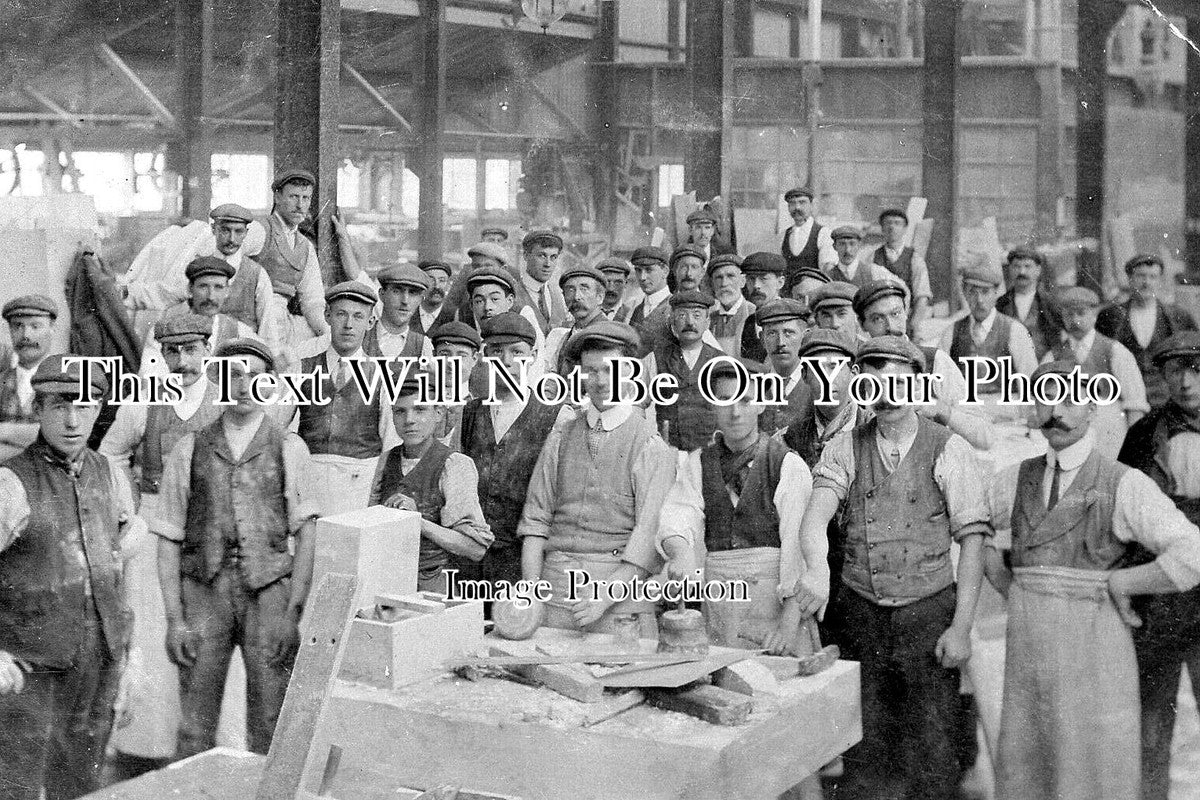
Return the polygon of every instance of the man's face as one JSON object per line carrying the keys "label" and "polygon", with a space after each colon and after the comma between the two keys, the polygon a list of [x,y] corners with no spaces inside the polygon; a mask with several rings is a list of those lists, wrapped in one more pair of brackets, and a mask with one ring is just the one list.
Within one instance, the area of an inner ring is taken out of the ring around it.
{"label": "man's face", "polygon": [[400,326],[407,325],[418,308],[425,294],[425,290],[415,286],[395,283],[388,283],[381,287],[379,295],[382,306],[384,319],[394,325]]}
{"label": "man's face", "polygon": [[778,322],[769,323],[762,328],[761,336],[764,348],[776,372],[789,377],[799,363],[798,357],[799,347],[805,327],[800,320],[786,320]]}
{"label": "man's face", "polygon": [[886,216],[881,221],[881,230],[888,244],[895,245],[902,242],[908,224],[901,218],[897,216]]}
{"label": "man's face", "polygon": [[694,256],[683,256],[676,260],[674,267],[677,291],[687,291],[699,289],[705,273],[705,268],[702,260]]}
{"label": "man's face", "polygon": [[201,275],[190,283],[190,306],[193,313],[201,314],[211,317],[215,316],[220,310],[229,292],[229,282],[226,277],[218,275]]}
{"label": "man's face", "polygon": [[419,392],[398,397],[393,407],[393,420],[396,432],[400,435],[406,448],[411,449],[419,447],[431,439],[443,419],[444,407],[418,403]]}
{"label": "man's face", "polygon": [[814,278],[804,278],[798,282],[793,286],[791,291],[792,299],[796,300],[801,303],[807,312],[810,306],[810,296],[825,283]]}
{"label": "man's face", "polygon": [[964,296],[972,317],[979,322],[984,321],[995,307],[996,300],[999,290],[997,286],[971,281],[963,281],[962,285]]}
{"label": "man's face", "polygon": [[746,277],[737,266],[731,264],[719,267],[713,271],[710,277],[710,281],[717,300],[727,309],[732,307],[742,295],[742,291],[746,284]]}
{"label": "man's face", "polygon": [[458,360],[461,368],[461,376],[465,381],[478,362],[479,358],[479,351],[465,344],[444,341],[440,341],[435,345],[433,350],[435,357]]}
{"label": "man's face", "polygon": [[181,382],[183,386],[191,386],[198,380],[203,372],[203,361],[210,356],[210,349],[206,340],[193,340],[180,343],[166,343],[162,348],[164,360],[170,372],[181,376]]}
{"label": "man's face", "polygon": [[857,319],[851,306],[847,305],[835,305],[823,304],[815,313],[816,327],[826,329],[857,333]]}
{"label": "man's face", "polygon": [[1162,268],[1155,264],[1143,264],[1135,267],[1130,271],[1129,282],[1131,294],[1135,301],[1145,303],[1155,299],[1160,288],[1162,277]]}
{"label": "man's face", "polygon": [[[830,381],[832,388],[832,399],[838,404],[834,406],[815,405],[818,413],[826,413],[829,418],[849,401],[848,387],[854,375],[850,363],[844,363]],[[845,354],[836,351],[812,352],[807,356],[816,359],[820,362],[820,368],[827,375],[833,373],[839,360],[845,362],[846,358]],[[814,398],[821,396],[822,383],[818,376],[818,370],[815,364],[804,369],[804,380],[813,392]]]}
{"label": "man's face", "polygon": [[617,307],[623,298],[627,282],[627,277],[624,273],[614,272],[605,272],[606,282],[605,291],[603,301],[603,307],[609,309]]}
{"label": "man's face", "polygon": [[[254,400],[250,391],[251,384],[255,376],[268,372],[267,364],[261,357],[250,355],[240,355],[231,362],[231,394],[236,404],[227,407],[225,412],[244,417],[260,410],[260,406]],[[239,359],[244,359],[245,365],[239,363]]]}
{"label": "man's face", "polygon": [[1010,267],[1014,288],[1021,293],[1027,293],[1035,288],[1040,280],[1042,269],[1038,262],[1030,258],[1016,258],[1011,262]]}
{"label": "man's face", "polygon": [[490,256],[478,254],[472,254],[470,257],[471,262],[470,267],[472,269],[484,267],[495,269],[504,269],[503,264],[498,260]]}
{"label": "man's face", "polygon": [[371,322],[373,306],[347,298],[338,298],[326,307],[325,320],[330,326],[331,343],[337,354],[345,356],[354,353],[361,347]]}
{"label": "man's face", "polygon": [[[742,442],[754,436],[758,428],[758,420],[764,409],[762,405],[751,403],[753,391],[745,391],[735,404],[724,406],[715,406],[714,410],[717,428],[727,441]],[[723,400],[733,398],[738,388],[738,380],[731,376],[723,376],[712,381],[713,392],[717,399]]]}
{"label": "man's face", "polygon": [[698,221],[690,224],[689,227],[692,243],[704,248],[710,243],[715,232],[715,225],[709,221]]}
{"label": "man's face", "polygon": [[483,235],[480,239],[484,242],[497,244],[503,246],[507,243],[507,239],[503,234],[492,232],[490,232]]}
{"label": "man's face", "polygon": [[643,261],[634,265],[635,274],[640,287],[647,296],[662,290],[667,284],[668,271],[667,266],[657,261]]}
{"label": "man's face", "polygon": [[562,288],[564,301],[568,310],[576,322],[581,322],[589,317],[599,308],[604,296],[605,288],[594,279],[586,276],[578,276],[567,279]]}
{"label": "man's face", "polygon": [[525,252],[525,264],[527,273],[537,282],[544,283],[549,280],[557,264],[560,253],[560,248],[547,244],[545,245],[535,245]]}
{"label": "man's face", "polygon": [[1200,356],[1187,356],[1170,359],[1164,364],[1162,369],[1171,400],[1186,413],[1194,417],[1200,414]]}
{"label": "man's face", "polygon": [[856,257],[860,248],[861,242],[855,238],[842,236],[834,241],[834,248],[837,253],[841,265],[846,266],[850,264]]}
{"label": "man's face", "polygon": [[[525,358],[530,360],[535,354],[535,348],[523,340],[503,342],[484,342],[484,356],[500,359],[502,365],[506,373],[519,385],[521,378],[521,365],[519,359]],[[497,385],[500,391],[507,392],[507,387],[503,383],[498,381]]]}
{"label": "man's face", "polygon": [[310,207],[314,188],[311,184],[289,183],[274,193],[274,207],[281,217],[293,227],[298,226],[307,217]]}
{"label": "man's face", "polygon": [[790,215],[797,225],[803,224],[811,215],[812,211],[812,201],[808,197],[802,196],[790,198],[787,202],[788,210]]}
{"label": "man's face", "polygon": [[228,220],[213,221],[212,230],[215,238],[217,250],[224,256],[231,256],[240,249],[245,239],[249,226],[243,222]]}
{"label": "man's face", "polygon": [[515,298],[513,294],[497,284],[481,284],[472,289],[471,294],[472,307],[475,318],[480,321],[490,318],[498,314],[512,310]]}
{"label": "man's face", "polygon": [[599,411],[604,411],[609,405],[607,401],[613,382],[613,370],[608,360],[620,357],[624,354],[619,348],[585,349],[580,360],[582,371],[585,376],[584,383],[585,391],[593,406]]}
{"label": "man's face", "polygon": [[1038,402],[1036,406],[1036,419],[1049,445],[1056,451],[1060,451],[1081,440],[1089,429],[1095,406],[1091,404],[1074,404],[1065,402],[1049,405]]}
{"label": "man's face", "polygon": [[431,288],[426,292],[424,300],[426,304],[435,308],[441,305],[444,301],[450,286],[451,278],[450,274],[440,269],[431,269],[426,272],[432,283]]}
{"label": "man's face", "polygon": [[783,276],[775,273],[755,273],[746,275],[745,279],[749,292],[749,298],[758,308],[766,303],[779,297],[784,281]]}
{"label": "man's face", "polygon": [[698,344],[701,340],[704,332],[708,330],[709,324],[709,310],[705,308],[681,307],[671,309],[671,328],[682,347],[686,347]]}
{"label": "man's face", "polygon": [[[881,365],[862,365],[861,373],[873,375],[880,380],[881,388],[880,399],[872,407],[877,417],[884,421],[893,422],[901,419],[911,413],[915,413],[915,406],[902,402],[893,403],[887,398],[886,381],[887,377],[891,375],[901,376],[915,374],[915,370],[911,364],[890,361],[886,361]],[[909,398],[900,397],[891,398],[903,402]],[[897,391],[903,391],[903,384],[897,384]]]}
{"label": "man's face", "polygon": [[100,404],[84,405],[75,403],[76,396],[64,394],[39,394],[35,396],[34,410],[39,422],[41,435],[53,450],[69,459],[76,457],[86,446],[100,410]]}
{"label": "man's face", "polygon": [[20,315],[10,317],[8,322],[11,340],[20,365],[24,368],[31,368],[42,360],[50,351],[53,334],[53,323],[50,317],[45,315]]}
{"label": "man's face", "polygon": [[1083,338],[1094,329],[1098,312],[1095,307],[1078,306],[1065,307],[1062,312],[1064,327],[1069,334],[1077,339]]}
{"label": "man's face", "polygon": [[862,324],[863,329],[868,336],[873,337],[887,335],[907,336],[907,311],[904,300],[898,296],[892,295],[876,301],[865,309]]}

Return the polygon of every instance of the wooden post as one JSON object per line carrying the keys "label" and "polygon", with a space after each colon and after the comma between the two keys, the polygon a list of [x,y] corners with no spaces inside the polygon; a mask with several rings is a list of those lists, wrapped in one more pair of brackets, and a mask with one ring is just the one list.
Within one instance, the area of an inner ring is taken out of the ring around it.
{"label": "wooden post", "polygon": [[[1183,47],[1186,52],[1184,176],[1185,206],[1186,262],[1185,280],[1190,285],[1200,286],[1200,56],[1190,47]],[[1188,36],[1194,40],[1200,32],[1200,14],[1190,18],[1187,24]]]}
{"label": "wooden post", "polygon": [[927,254],[932,292],[935,298],[952,298],[952,263],[957,227],[955,217],[957,190],[956,86],[959,57],[958,29],[964,0],[927,0],[925,7],[923,38],[924,65],[922,191],[928,201],[927,214],[935,223]]}
{"label": "wooden post", "polygon": [[[697,199],[706,200],[720,194],[728,208],[730,181],[727,165],[731,140],[732,92],[732,66],[734,51],[734,0],[693,0],[688,9],[687,57],[689,69],[690,89],[694,121],[689,132],[685,170],[685,187],[696,191]],[[728,225],[722,225],[721,230],[728,231]]]}
{"label": "wooden post", "polygon": [[590,77],[596,105],[595,124],[595,140],[597,148],[594,165],[597,229],[613,233],[616,219],[617,161],[619,154],[619,91],[615,66],[618,56],[618,4],[616,0],[600,0],[598,4],[596,37],[594,41]]}
{"label": "wooden post", "polygon": [[444,248],[443,185],[443,163],[445,151],[445,134],[444,125],[446,101],[446,0],[421,0],[420,13],[423,32],[423,51],[422,122],[419,132],[420,136],[419,253],[421,259],[442,259]]}
{"label": "wooden post", "polygon": [[180,126],[179,134],[167,143],[165,159],[166,170],[177,176],[180,183],[180,213],[185,217],[206,220],[211,206],[211,147],[209,126],[204,120],[205,105],[211,93],[213,30],[213,0],[175,0],[175,64],[179,90],[175,116]]}
{"label": "wooden post", "polygon": [[274,123],[274,162],[276,171],[288,168],[302,168],[311,171],[317,180],[311,209],[318,235],[317,249],[324,282],[328,287],[342,278],[337,246],[329,217],[337,210],[337,172],[340,156],[338,136],[340,81],[340,0],[278,0],[277,68]]}

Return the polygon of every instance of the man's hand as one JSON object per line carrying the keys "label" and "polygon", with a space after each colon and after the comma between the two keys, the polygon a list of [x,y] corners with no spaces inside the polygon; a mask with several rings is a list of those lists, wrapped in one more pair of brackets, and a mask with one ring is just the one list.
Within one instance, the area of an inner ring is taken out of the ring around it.
{"label": "man's hand", "polygon": [[681,581],[687,578],[696,576],[699,571],[697,567],[694,548],[681,536],[670,536],[663,541],[663,549],[668,557],[667,570],[668,579]]}
{"label": "man's hand", "polygon": [[169,658],[176,665],[183,668],[190,668],[196,660],[198,645],[198,634],[188,628],[184,620],[169,620],[166,641],[166,647]]}
{"label": "man's hand", "polygon": [[0,651],[0,696],[11,694],[18,694],[24,689],[24,671],[20,663],[9,653],[5,651]]}
{"label": "man's hand", "polygon": [[290,610],[275,622],[268,640],[268,663],[277,667],[289,667],[294,659],[300,645],[299,630],[299,613],[289,609]]}
{"label": "man's hand", "polygon": [[830,572],[827,564],[817,564],[807,570],[798,581],[795,599],[801,616],[816,616],[818,620],[823,620],[825,608],[829,598],[830,590]]}
{"label": "man's hand", "polygon": [[793,603],[787,603],[784,607],[780,620],[775,629],[765,637],[761,646],[771,655],[796,655],[797,651],[796,642],[799,631],[799,622],[802,616],[798,607]]}
{"label": "man's hand", "polygon": [[971,652],[970,631],[969,626],[959,626],[951,625],[939,638],[935,646],[935,654],[942,666],[949,669],[959,667],[969,659]]}
{"label": "man's hand", "polygon": [[402,493],[397,492],[383,502],[384,506],[401,510],[417,512],[418,510],[417,505],[414,499]]}
{"label": "man's hand", "polygon": [[330,216],[330,220],[335,233],[340,237],[346,237],[348,233],[347,229],[339,214],[336,213]]}
{"label": "man's hand", "polygon": [[1108,587],[1110,596],[1123,621],[1131,627],[1136,628],[1142,626],[1142,618],[1132,609],[1131,597],[1125,570],[1118,570],[1110,573],[1108,580]]}
{"label": "man's hand", "polygon": [[593,600],[579,599],[572,604],[572,614],[577,625],[582,629],[600,620],[611,605],[608,600]]}

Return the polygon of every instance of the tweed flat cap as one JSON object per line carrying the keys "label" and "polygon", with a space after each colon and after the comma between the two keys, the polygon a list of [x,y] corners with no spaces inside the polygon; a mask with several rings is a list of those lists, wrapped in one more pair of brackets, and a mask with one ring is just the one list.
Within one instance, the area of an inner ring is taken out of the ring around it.
{"label": "tweed flat cap", "polygon": [[330,287],[326,292],[325,299],[327,305],[341,299],[348,299],[369,305],[374,306],[378,299],[376,292],[368,286],[357,281],[346,281]]}
{"label": "tweed flat cap", "polygon": [[1174,334],[1166,339],[1153,351],[1152,362],[1157,366],[1161,366],[1171,359],[1178,358],[1193,358],[1200,357],[1200,331],[1182,331]]}
{"label": "tweed flat cap", "polygon": [[1079,365],[1075,361],[1067,359],[1060,359],[1041,364],[1035,369],[1031,375],[1031,382],[1036,380],[1042,376],[1048,374],[1070,375]]}
{"label": "tweed flat cap", "polygon": [[254,218],[252,213],[241,205],[231,203],[227,203],[218,206],[210,211],[210,218],[215,221],[227,221],[238,222],[249,224]]}
{"label": "tweed flat cap", "polygon": [[737,376],[739,371],[733,362],[739,363],[749,374],[766,374],[770,371],[762,363],[743,357],[737,357],[731,361],[729,356],[715,359],[709,373],[712,379]]}
{"label": "tweed flat cap", "polygon": [[850,225],[843,225],[834,229],[831,234],[831,239],[835,242],[840,239],[847,239],[862,240],[862,233],[857,227]]}
{"label": "tweed flat cap", "polygon": [[455,320],[440,324],[433,329],[429,335],[432,345],[436,347],[440,343],[450,343],[466,345],[478,349],[481,345],[481,338],[479,333],[475,328],[460,321]]}
{"label": "tweed flat cap", "polygon": [[267,345],[259,340],[246,337],[228,340],[220,345],[215,352],[215,357],[255,356],[263,360],[269,370],[273,371],[275,367],[274,359]]}
{"label": "tweed flat cap", "polygon": [[597,263],[596,268],[603,273],[621,273],[627,278],[632,271],[632,265],[627,261],[618,257],[608,257]]}
{"label": "tweed flat cap", "polygon": [[673,267],[679,259],[686,257],[691,257],[699,259],[703,263],[706,257],[703,250],[699,246],[692,244],[685,244],[676,248],[671,254],[669,260],[669,266]]}
{"label": "tweed flat cap", "polygon": [[536,230],[528,233],[522,240],[522,249],[526,251],[530,250],[533,246],[550,246],[555,247],[561,250],[564,245],[562,238],[557,234],[552,231],[546,230]]}
{"label": "tweed flat cap", "polygon": [[880,279],[868,283],[857,290],[853,300],[853,306],[857,315],[861,317],[869,306],[881,299],[892,296],[896,296],[907,300],[907,289],[901,282],[888,279]]}
{"label": "tweed flat cap", "polygon": [[505,288],[508,293],[515,294],[515,285],[512,277],[507,271],[489,267],[481,267],[476,269],[469,274],[466,282],[469,292],[479,285],[497,284]]}
{"label": "tweed flat cap", "polygon": [[637,248],[633,253],[630,260],[635,266],[643,262],[658,262],[665,266],[669,264],[669,254],[661,248],[648,246]]}
{"label": "tweed flat cap", "polygon": [[0,311],[0,316],[6,321],[14,317],[23,316],[46,316],[53,320],[59,315],[57,305],[53,299],[39,294],[31,294],[17,297],[7,302]]}
{"label": "tweed flat cap", "polygon": [[807,316],[805,306],[797,301],[789,298],[778,298],[768,302],[755,312],[755,322],[761,327],[768,324],[792,320],[804,320]]}
{"label": "tweed flat cap", "polygon": [[1057,298],[1060,306],[1065,309],[1094,308],[1099,307],[1100,299],[1096,292],[1086,287],[1076,286],[1063,289],[1058,294]]}
{"label": "tweed flat cap", "polygon": [[154,332],[155,338],[160,344],[177,343],[208,339],[212,334],[212,318],[205,315],[189,313],[181,313],[162,318],[155,325]]}
{"label": "tweed flat cap", "polygon": [[812,200],[814,196],[812,190],[806,187],[796,187],[786,191],[784,195],[784,200],[788,201],[798,197],[807,197],[808,199]]}
{"label": "tweed flat cap", "polygon": [[859,345],[855,359],[855,364],[860,364],[864,361],[871,358],[888,360],[909,364],[918,372],[925,372],[925,356],[923,351],[906,337],[887,335],[872,338]]}
{"label": "tweed flat cap", "polygon": [[986,258],[979,258],[961,268],[961,278],[963,282],[994,287],[1000,286],[1004,279],[1001,269]]}
{"label": "tweed flat cap", "polygon": [[736,254],[720,254],[712,257],[708,263],[707,274],[711,276],[718,268],[733,266],[742,271],[743,259]]}
{"label": "tweed flat cap", "polygon": [[1025,246],[1019,246],[1009,251],[1005,263],[1010,264],[1019,259],[1025,259],[1032,260],[1040,266],[1045,266],[1045,259],[1043,255],[1034,248]]}
{"label": "tweed flat cap", "polygon": [[783,275],[787,269],[787,262],[780,253],[759,251],[746,256],[741,265],[742,270],[746,275],[757,274],[776,274]]}
{"label": "tweed flat cap", "polygon": [[426,290],[432,287],[432,281],[424,270],[409,263],[391,265],[377,273],[377,280],[381,287],[391,284],[396,284]]}
{"label": "tweed flat cap", "polygon": [[223,259],[212,256],[202,256],[189,263],[185,269],[185,276],[190,283],[203,276],[220,276],[231,280],[236,272],[235,268]]}
{"label": "tweed flat cap", "polygon": [[674,293],[669,298],[668,302],[672,309],[683,308],[698,308],[707,309],[712,307],[716,302],[715,298],[705,292],[698,290],[687,290]]}
{"label": "tweed flat cap", "polygon": [[803,335],[798,353],[799,357],[812,356],[826,352],[838,352],[850,358],[855,358],[859,348],[858,338],[848,332],[819,328],[811,328]]}
{"label": "tweed flat cap", "polygon": [[313,174],[309,171],[302,169],[286,169],[278,174],[272,184],[272,191],[279,191],[283,186],[293,182],[302,182],[315,186],[316,180]]}
{"label": "tweed flat cap", "polygon": [[489,235],[498,235],[507,241],[509,237],[508,231],[504,228],[496,226],[490,226],[482,229],[480,233],[481,237]]}
{"label": "tweed flat cap", "polygon": [[425,272],[433,270],[440,270],[444,272],[449,276],[453,275],[453,270],[447,262],[440,260],[425,260],[418,263],[418,268]]}
{"label": "tweed flat cap", "polygon": [[620,347],[627,352],[635,350],[640,344],[640,336],[632,326],[623,323],[601,320],[573,334],[564,346],[564,354],[567,359],[578,362],[585,346],[592,344]]}
{"label": "tweed flat cap", "polygon": [[521,313],[509,311],[498,314],[481,322],[481,337],[484,342],[496,344],[517,341],[523,341],[533,347],[536,343],[536,332],[530,322]]}
{"label": "tweed flat cap", "polygon": [[832,282],[828,275],[817,267],[805,266],[792,276],[793,283],[797,284],[803,280],[807,279],[816,280],[823,284]]}
{"label": "tweed flat cap", "polygon": [[816,288],[809,296],[810,309],[814,313],[822,307],[830,308],[837,307],[848,307],[853,305],[853,301],[858,288],[855,284],[842,281],[833,281]]}
{"label": "tweed flat cap", "polygon": [[479,256],[492,258],[505,265],[509,264],[510,258],[508,251],[502,246],[493,242],[481,242],[472,246],[468,251],[468,256]]}
{"label": "tweed flat cap", "polygon": [[1133,256],[1124,264],[1124,270],[1127,275],[1131,274],[1134,269],[1139,266],[1157,266],[1160,270],[1164,270],[1164,264],[1160,256],[1144,253]]}
{"label": "tweed flat cap", "polygon": [[702,207],[690,212],[686,218],[686,224],[690,225],[694,223],[703,222],[709,222],[715,225],[719,222],[716,214],[712,210]]}
{"label": "tweed flat cap", "polygon": [[[76,356],[68,354],[50,354],[39,365],[31,378],[31,386],[36,394],[60,394],[78,396],[82,369],[78,362],[67,367],[65,360]],[[90,371],[90,387],[94,398],[96,394],[103,395],[108,391],[109,382],[104,370],[94,365]]]}
{"label": "tweed flat cap", "polygon": [[601,270],[592,266],[580,265],[564,270],[559,279],[559,286],[563,287],[570,278],[581,277],[587,277],[596,281],[602,286],[606,285],[607,279]]}

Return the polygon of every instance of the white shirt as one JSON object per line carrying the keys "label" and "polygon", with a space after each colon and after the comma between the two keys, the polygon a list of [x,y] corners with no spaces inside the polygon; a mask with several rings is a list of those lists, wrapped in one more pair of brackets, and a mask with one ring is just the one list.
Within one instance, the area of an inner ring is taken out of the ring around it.
{"label": "white shirt", "polygon": [[222,415],[222,428],[231,453],[234,459],[240,459],[261,426],[265,414],[259,413],[251,422],[244,426],[238,426],[231,423],[229,415]]}
{"label": "white shirt", "polygon": [[[412,331],[411,326],[401,333],[394,333],[383,320],[379,320],[376,325],[376,336],[381,353],[388,358],[394,358],[402,352]],[[421,357],[431,357],[433,352],[431,340],[426,336],[423,342]]]}
{"label": "white shirt", "polygon": [[[818,252],[818,266],[835,263],[839,260],[831,238],[831,232],[828,226],[823,226],[817,236],[816,245]],[[789,234],[789,249],[794,254],[800,253],[809,239],[814,222],[814,218],[810,216],[802,225],[792,227]]]}
{"label": "white shirt", "polygon": [[647,295],[643,302],[643,318],[648,317],[664,302],[670,297],[670,289],[666,286],[650,295]]}
{"label": "white shirt", "polygon": [[[98,451],[109,459],[113,466],[122,469],[127,468],[131,457],[145,436],[149,406],[144,404],[124,404],[117,407],[115,419],[101,443]],[[177,418],[183,421],[191,419],[199,409],[210,383],[203,373],[195,382],[188,386],[180,386],[183,396],[179,402],[171,404],[170,408]],[[168,455],[164,452],[163,459]]]}
{"label": "white shirt", "polygon": [[296,239],[298,232],[298,228],[294,227],[288,222],[277,212],[272,212],[282,225],[283,231],[291,248],[295,248],[296,244]]}
{"label": "white shirt", "polygon": [[1014,292],[1013,296],[1015,309],[1019,320],[1025,320],[1029,314],[1036,296],[1036,287],[1030,289],[1027,293]]}
{"label": "white shirt", "polygon": [[533,279],[526,270],[521,273],[521,279],[522,283],[529,293],[531,302],[534,307],[538,308],[540,304],[538,298],[541,296],[549,313],[553,313],[554,306],[552,304],[552,300],[549,282],[544,283],[540,283]]}
{"label": "white shirt", "polygon": [[30,368],[22,367],[19,363],[14,365],[16,378],[16,393],[19,404],[24,409],[31,408],[34,395],[34,391],[32,387],[31,380],[38,367],[43,359],[40,360]]}
{"label": "white shirt", "polygon": [[703,340],[695,345],[688,348],[681,348],[681,354],[689,370],[694,369],[697,362],[700,356],[703,344]]}
{"label": "white shirt", "polygon": [[418,308],[420,321],[427,337],[435,326],[436,319],[441,314],[442,306],[432,311],[427,311],[423,305]]}
{"label": "white shirt", "polygon": [[798,364],[788,378],[784,390],[784,398],[790,397],[792,393],[798,386],[802,379],[803,364]]}
{"label": "white shirt", "polygon": [[719,301],[715,308],[714,313],[726,316],[733,316],[737,314],[746,301],[743,295],[739,294],[735,302],[730,308],[726,309]]}
{"label": "white shirt", "polygon": [[510,429],[525,408],[527,401],[523,402],[518,398],[513,398],[497,404],[488,406],[492,424],[495,442],[500,442]]}
{"label": "white shirt", "polygon": [[1140,307],[1135,303],[1130,304],[1128,315],[1129,324],[1137,341],[1142,348],[1146,348],[1152,339],[1157,321],[1158,306],[1157,301],[1153,301],[1144,307]]}
{"label": "white shirt", "polygon": [[607,432],[611,432],[627,420],[632,413],[633,406],[629,405],[613,405],[600,412],[591,404],[590,399],[586,399],[584,406],[589,429],[595,429],[598,419],[601,423],[602,429]]}

